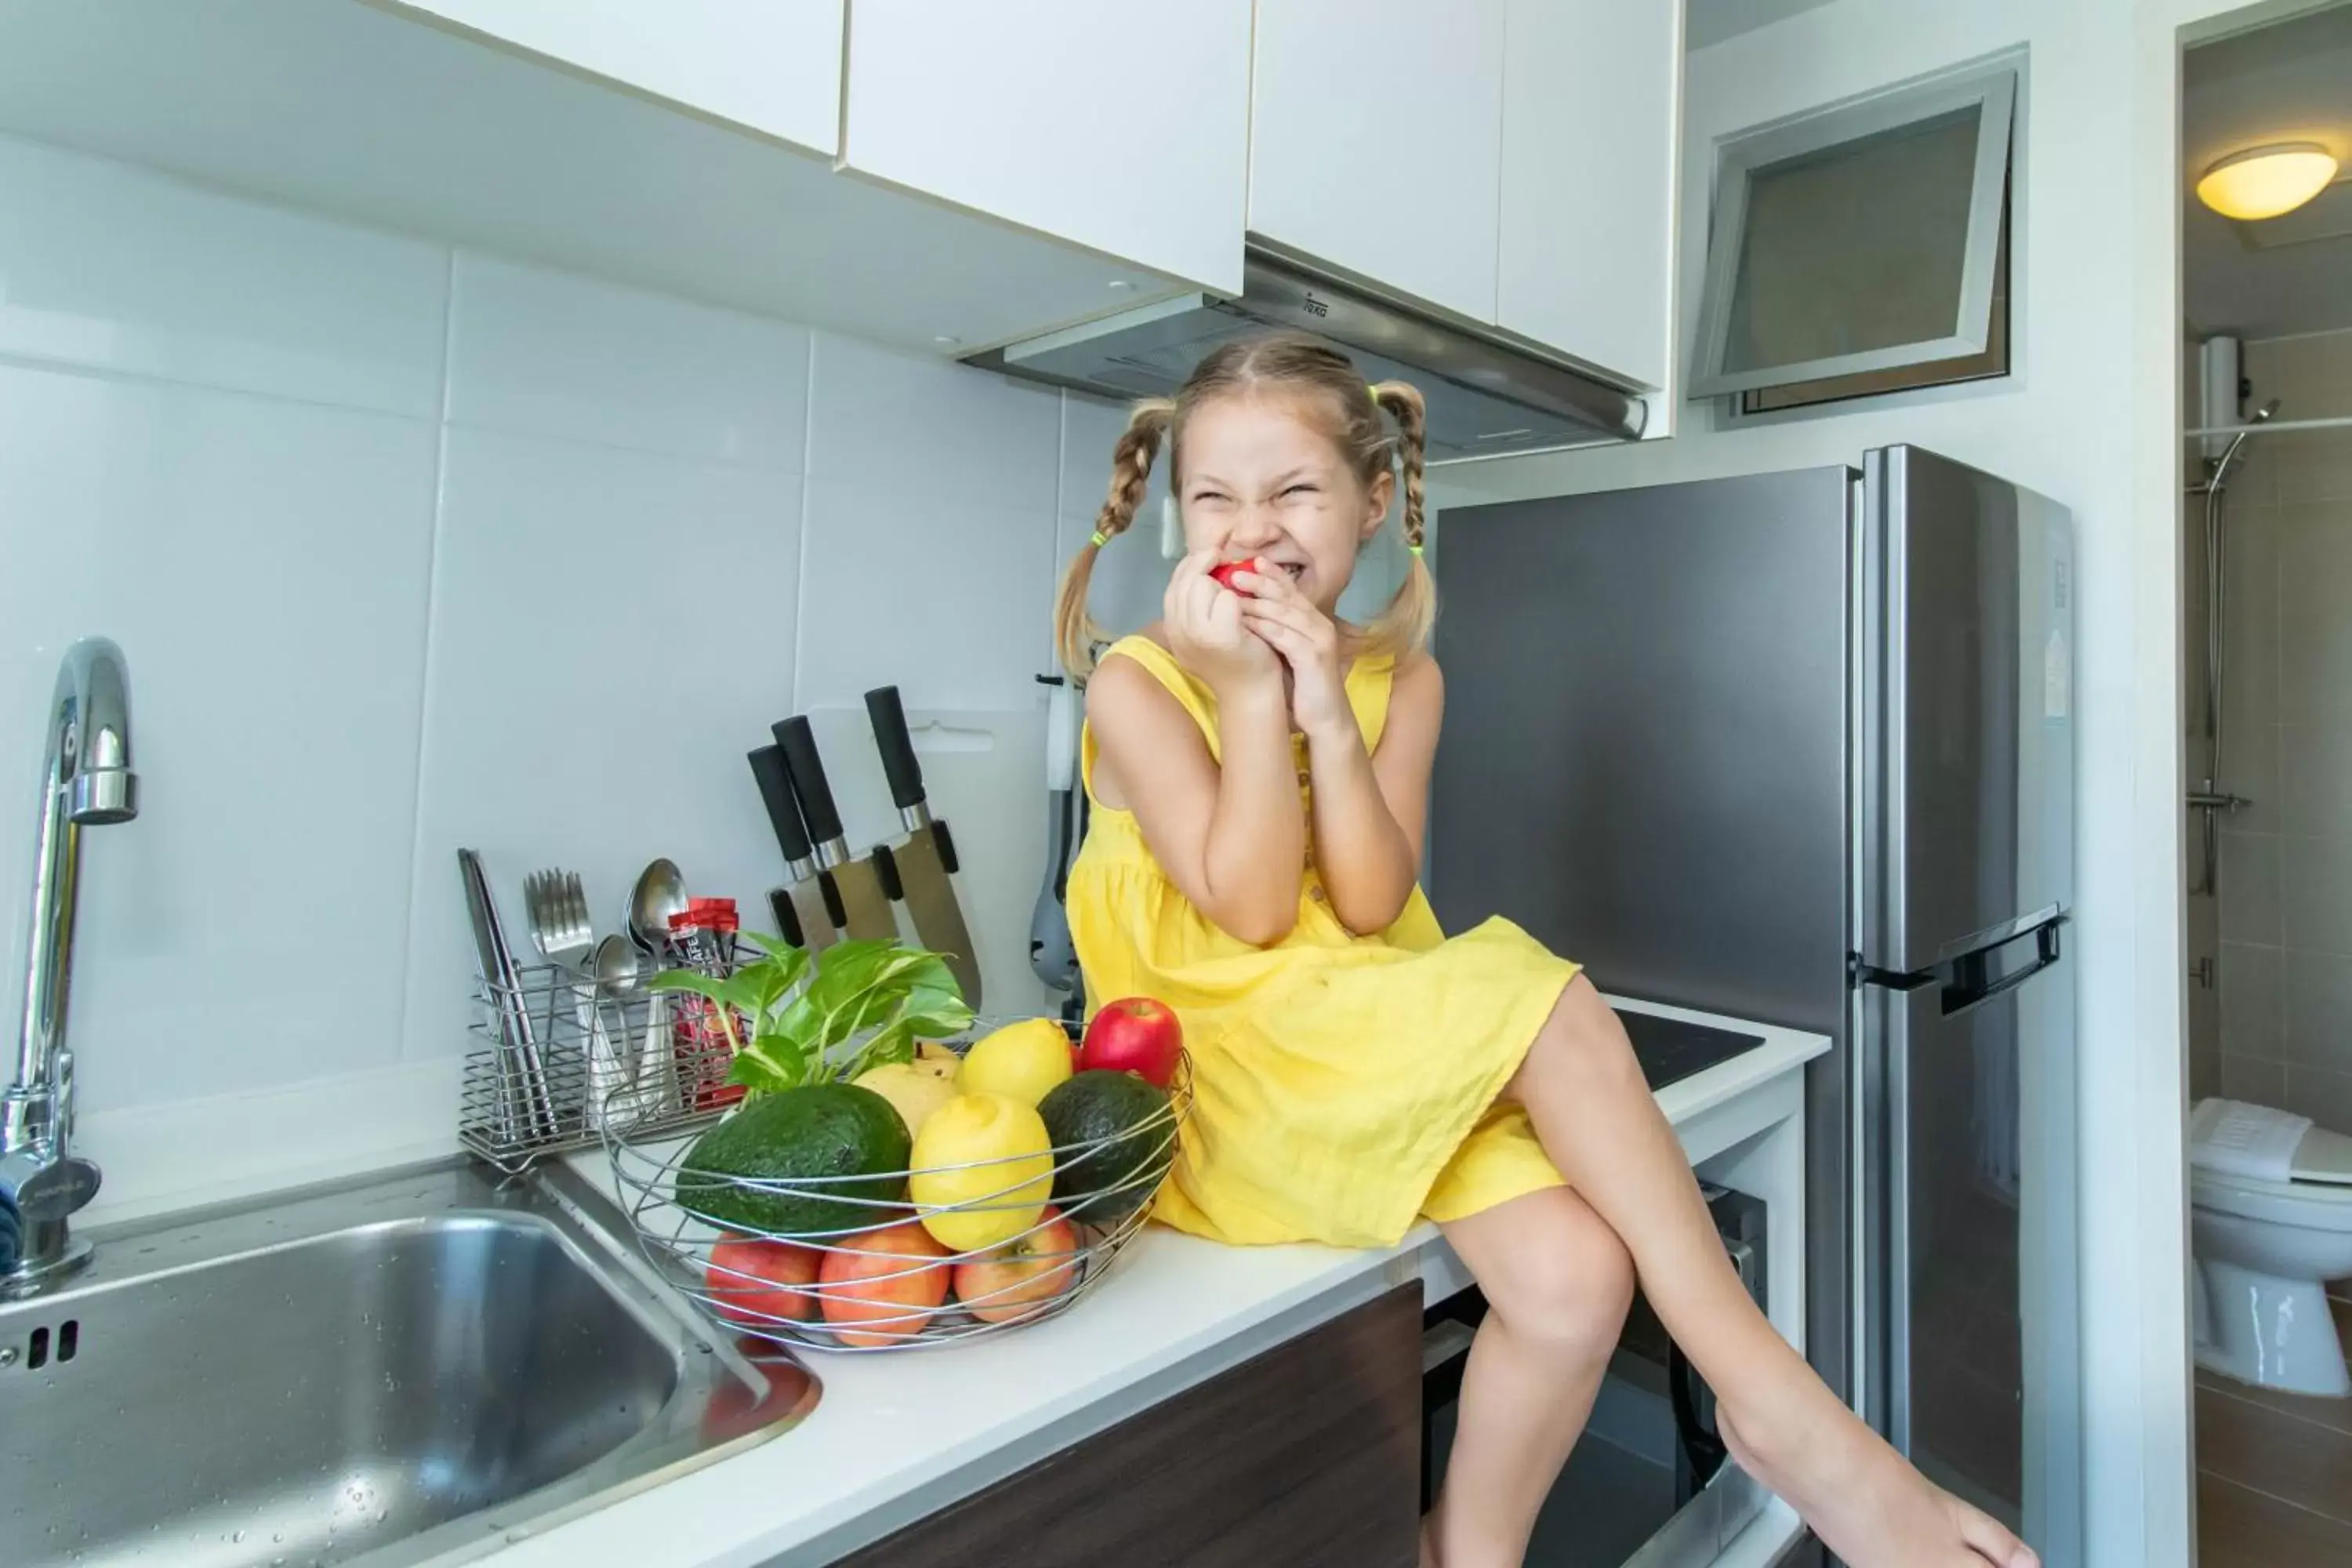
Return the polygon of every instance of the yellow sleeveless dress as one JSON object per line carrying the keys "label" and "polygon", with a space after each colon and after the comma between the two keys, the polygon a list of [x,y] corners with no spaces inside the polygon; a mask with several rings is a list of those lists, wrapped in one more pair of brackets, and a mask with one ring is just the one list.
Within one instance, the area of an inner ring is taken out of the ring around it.
{"label": "yellow sleeveless dress", "polygon": [[[1150,856],[1133,815],[1106,806],[1094,793],[1095,740],[1089,729],[1081,749],[1091,826],[1067,880],[1066,909],[1091,1006],[1134,994],[1157,997],[1179,1011],[1193,1065],[1195,1099],[1175,1167],[1154,1216],[1181,1230],[1239,1245],[1311,1241],[1354,1247],[1394,1245],[1420,1215],[1452,1221],[1560,1182],[1519,1107],[1498,1098],[1577,968],[1499,918],[1445,940],[1419,889],[1387,931],[1359,937],[1330,911],[1309,851],[1296,929],[1279,943],[1263,950],[1227,935],[1187,900]],[[1156,642],[1131,636],[1105,655],[1134,660],[1168,689],[1200,726],[1213,756],[1221,755],[1213,695]],[[1393,660],[1359,658],[1347,676],[1347,691],[1368,750],[1377,746],[1387,714]],[[1302,797],[1308,787],[1304,740],[1296,737]]]}

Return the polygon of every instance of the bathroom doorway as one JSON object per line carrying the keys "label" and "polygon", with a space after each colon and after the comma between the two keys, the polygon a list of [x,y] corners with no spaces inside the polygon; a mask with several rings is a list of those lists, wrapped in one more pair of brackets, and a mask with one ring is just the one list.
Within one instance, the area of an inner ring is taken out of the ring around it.
{"label": "bathroom doorway", "polygon": [[2352,1187],[2332,1180],[2333,1133],[2352,1135],[2352,4],[2226,37],[2190,50],[2183,63],[2183,510],[2189,1102],[2242,1101],[2257,1112],[2203,1106],[2192,1116],[2192,1301],[2199,1340],[2195,1412],[2200,1568],[2352,1564],[2352,1389],[2331,1324],[2352,1324]]}

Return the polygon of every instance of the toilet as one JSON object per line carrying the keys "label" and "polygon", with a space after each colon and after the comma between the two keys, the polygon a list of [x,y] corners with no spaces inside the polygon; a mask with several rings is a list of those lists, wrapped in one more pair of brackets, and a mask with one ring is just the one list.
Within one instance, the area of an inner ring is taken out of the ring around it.
{"label": "toilet", "polygon": [[2198,1287],[2193,1295],[2198,1364],[2246,1384],[2307,1395],[2352,1396],[2352,1377],[2326,1295],[2325,1281],[2352,1277],[2352,1139],[2315,1126],[2294,1145],[2284,1181],[2191,1165],[2192,1247]]}

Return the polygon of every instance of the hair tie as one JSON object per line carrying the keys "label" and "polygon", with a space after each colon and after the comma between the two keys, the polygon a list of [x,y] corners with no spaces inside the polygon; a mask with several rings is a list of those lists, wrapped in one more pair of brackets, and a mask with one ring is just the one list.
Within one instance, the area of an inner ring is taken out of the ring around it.
{"label": "hair tie", "polygon": [[1381,391],[1378,384],[1366,383],[1368,392],[1374,403],[1378,405],[1381,400]]}
{"label": "hair tie", "polygon": [[1416,559],[1422,558],[1423,552],[1423,545],[1419,542],[1412,542],[1408,544],[1408,551],[1410,555]]}
{"label": "hair tie", "polygon": [[1106,546],[1110,537],[1098,530],[1092,533],[1090,541],[1092,547],[1098,550]]}

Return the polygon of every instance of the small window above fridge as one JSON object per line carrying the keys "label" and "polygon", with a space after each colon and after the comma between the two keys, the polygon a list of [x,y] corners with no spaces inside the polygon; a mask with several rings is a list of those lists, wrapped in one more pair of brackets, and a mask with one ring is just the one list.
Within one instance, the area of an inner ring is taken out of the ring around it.
{"label": "small window above fridge", "polygon": [[2008,210],[2013,118],[2023,56],[2011,55],[1740,132],[1719,141],[1706,268],[1689,393],[1694,397],[1732,395],[1743,414],[2008,374]]}

